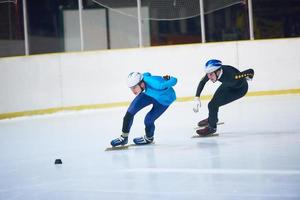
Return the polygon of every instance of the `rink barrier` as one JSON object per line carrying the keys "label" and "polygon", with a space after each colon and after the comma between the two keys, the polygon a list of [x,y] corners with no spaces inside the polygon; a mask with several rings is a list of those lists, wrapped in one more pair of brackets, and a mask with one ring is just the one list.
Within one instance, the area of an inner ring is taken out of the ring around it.
{"label": "rink barrier", "polygon": [[[105,103],[101,104],[85,105],[74,106],[64,107],[52,108],[36,110],[28,111],[17,112],[7,113],[0,114],[0,120],[20,117],[24,117],[40,115],[51,114],[60,112],[77,111],[87,110],[100,109],[129,106],[130,102],[115,102],[113,103]],[[296,94],[300,94],[300,89],[288,89],[286,90],[282,90],[262,91],[258,91],[248,92],[246,96],[250,97],[253,96],[264,96],[281,95]],[[194,100],[194,96],[190,97],[178,97],[175,102],[186,102]],[[203,95],[202,97],[201,95],[201,100],[208,100],[212,98],[212,95]]]}

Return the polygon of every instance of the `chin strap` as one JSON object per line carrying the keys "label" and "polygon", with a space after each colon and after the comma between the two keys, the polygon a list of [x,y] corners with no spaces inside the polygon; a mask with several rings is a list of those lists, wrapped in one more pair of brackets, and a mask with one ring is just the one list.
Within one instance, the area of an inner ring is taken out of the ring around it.
{"label": "chin strap", "polygon": [[218,79],[219,81],[219,79],[221,75],[219,74],[218,76],[217,72],[221,72],[222,74],[221,70],[223,69],[219,69],[215,71],[214,72],[214,73],[216,77],[216,79],[215,83]]}
{"label": "chin strap", "polygon": [[218,80],[218,78],[217,71],[214,72],[214,73],[216,77],[216,80]]}
{"label": "chin strap", "polygon": [[144,81],[140,81],[138,84],[141,89],[142,93],[143,92],[145,88],[142,87],[142,82]]}

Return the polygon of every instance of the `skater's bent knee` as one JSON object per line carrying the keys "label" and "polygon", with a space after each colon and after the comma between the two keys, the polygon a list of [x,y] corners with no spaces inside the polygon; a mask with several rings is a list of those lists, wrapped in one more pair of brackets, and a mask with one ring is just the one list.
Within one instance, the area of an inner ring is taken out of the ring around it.
{"label": "skater's bent knee", "polygon": [[208,108],[211,109],[215,109],[219,107],[216,105],[217,104],[211,101],[208,103]]}

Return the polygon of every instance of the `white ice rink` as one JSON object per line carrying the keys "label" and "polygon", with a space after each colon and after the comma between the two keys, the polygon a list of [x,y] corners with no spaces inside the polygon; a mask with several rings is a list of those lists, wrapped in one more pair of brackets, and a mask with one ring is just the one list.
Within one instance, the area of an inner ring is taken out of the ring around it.
{"label": "white ice rink", "polygon": [[[221,108],[219,114],[219,120],[226,123],[218,127],[219,137],[190,139],[194,132],[193,128],[197,121],[207,116],[207,102],[204,101],[199,114],[194,114],[192,110],[193,102],[175,103],[156,121],[155,145],[134,147],[123,151],[103,151],[110,144],[110,140],[120,135],[123,116],[126,111],[127,107],[66,113],[5,120],[0,121],[0,200],[9,200],[119,200],[123,199],[130,200],[192,200],[196,199],[213,200],[271,200],[300,199],[300,95],[278,95],[280,96],[247,97]],[[144,134],[143,118],[147,109],[136,116],[130,136],[131,144],[133,138]],[[54,160],[58,158],[62,159],[63,165],[55,165]]]}

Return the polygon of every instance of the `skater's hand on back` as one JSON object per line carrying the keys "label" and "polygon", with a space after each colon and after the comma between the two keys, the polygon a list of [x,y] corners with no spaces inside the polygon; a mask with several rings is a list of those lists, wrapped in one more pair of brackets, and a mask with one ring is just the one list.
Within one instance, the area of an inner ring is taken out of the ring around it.
{"label": "skater's hand on back", "polygon": [[195,113],[199,112],[199,107],[200,109],[201,105],[200,97],[195,97],[194,101],[194,105],[193,110]]}
{"label": "skater's hand on back", "polygon": [[162,77],[166,80],[169,80],[170,79],[170,75],[165,75]]}

